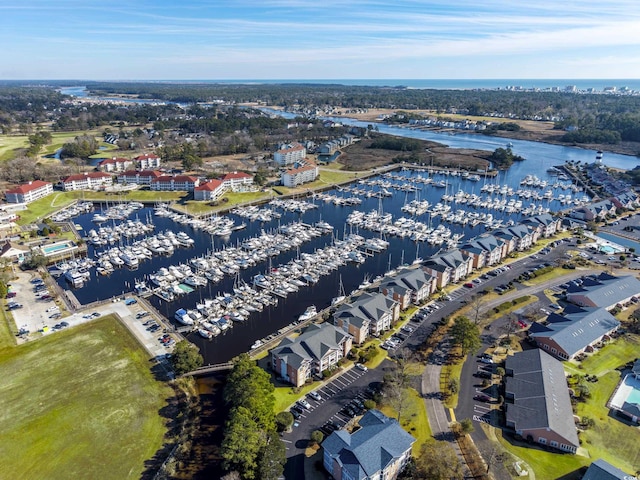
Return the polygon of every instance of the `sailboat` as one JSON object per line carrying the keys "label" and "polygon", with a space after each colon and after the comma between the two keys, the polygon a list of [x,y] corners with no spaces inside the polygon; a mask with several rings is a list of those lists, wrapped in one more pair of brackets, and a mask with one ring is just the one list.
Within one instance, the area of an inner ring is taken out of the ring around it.
{"label": "sailboat", "polygon": [[418,242],[416,245],[416,255],[415,259],[412,263],[412,265],[416,265],[422,263],[423,259],[420,257],[419,256],[419,247],[420,243]]}
{"label": "sailboat", "polygon": [[333,306],[339,303],[340,303],[346,299],[346,295],[345,293],[341,275],[340,274],[339,281],[339,287],[338,296],[334,297],[331,302],[332,307]]}

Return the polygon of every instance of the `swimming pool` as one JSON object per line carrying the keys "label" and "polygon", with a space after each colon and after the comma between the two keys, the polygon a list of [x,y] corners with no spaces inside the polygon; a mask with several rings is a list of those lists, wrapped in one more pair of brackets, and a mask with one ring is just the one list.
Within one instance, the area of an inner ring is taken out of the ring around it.
{"label": "swimming pool", "polygon": [[640,379],[635,378],[633,374],[628,374],[620,383],[609,403],[611,407],[626,413],[628,415],[635,421],[640,420]]}
{"label": "swimming pool", "polygon": [[50,254],[66,249],[70,248],[74,246],[71,242],[63,242],[65,243],[51,244],[53,245],[43,246],[42,249],[45,254]]}
{"label": "swimming pool", "polygon": [[599,249],[600,251],[606,254],[613,254],[617,252],[617,250],[610,246],[606,245],[603,245],[599,247]]}

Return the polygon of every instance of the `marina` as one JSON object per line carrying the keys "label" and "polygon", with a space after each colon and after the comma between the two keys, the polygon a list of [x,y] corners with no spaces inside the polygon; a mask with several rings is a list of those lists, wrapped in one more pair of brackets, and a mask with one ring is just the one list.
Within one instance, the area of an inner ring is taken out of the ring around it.
{"label": "marina", "polygon": [[[359,291],[388,272],[414,263],[492,229],[516,223],[527,215],[567,208],[566,195],[581,202],[586,199],[580,188],[559,180],[554,172],[542,172],[532,163],[541,186],[535,186],[531,171],[517,177],[511,170],[475,180],[443,170],[433,171],[400,169],[305,197],[293,199],[274,199],[265,205],[236,208],[228,214],[197,218],[173,211],[167,204],[130,209],[126,218],[112,218],[128,211],[104,205],[72,217],[92,241],[87,243],[87,258],[71,260],[57,266],[58,282],[62,288],[72,288],[76,298],[84,304],[116,297],[132,290],[148,298],[149,302],[201,349],[206,363],[221,363],[267,340],[270,336],[310,315],[311,305],[319,312],[331,306],[335,293]],[[97,223],[104,216],[109,220]],[[145,231],[137,237],[132,233]]]}

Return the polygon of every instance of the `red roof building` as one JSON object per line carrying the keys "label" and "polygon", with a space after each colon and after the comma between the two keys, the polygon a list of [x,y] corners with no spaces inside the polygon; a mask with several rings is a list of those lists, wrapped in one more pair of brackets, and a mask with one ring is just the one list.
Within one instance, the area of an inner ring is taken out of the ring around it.
{"label": "red roof building", "polygon": [[113,185],[113,179],[111,175],[103,172],[88,172],[80,174],[75,174],[65,178],[62,182],[65,191],[69,191],[104,188],[104,187]]}
{"label": "red roof building", "polygon": [[52,183],[39,180],[34,180],[13,189],[7,190],[5,193],[7,202],[12,203],[29,203],[45,196],[53,192]]}
{"label": "red roof building", "polygon": [[152,169],[160,167],[161,163],[161,159],[157,155],[148,153],[132,158],[136,163],[138,168],[142,170]]}
{"label": "red roof building", "polygon": [[249,186],[253,184],[253,176],[247,173],[234,171],[225,175],[225,176],[221,178],[222,183],[228,188],[234,191],[245,186]]}
{"label": "red roof building", "polygon": [[99,162],[97,166],[99,170],[106,172],[119,172],[124,171],[129,168],[133,166],[133,161],[125,158],[114,157],[106,159]]}
{"label": "red roof building", "polygon": [[141,170],[143,171],[130,170],[118,175],[117,180],[118,184],[127,184],[150,185],[153,180],[159,178],[163,175],[161,172],[153,170]]}
{"label": "red roof building", "polygon": [[211,180],[194,188],[194,200],[198,200],[211,201],[217,199],[224,194],[228,187],[222,181],[218,180]]}
{"label": "red roof building", "polygon": [[199,184],[199,179],[193,176],[183,175],[169,176],[171,175],[164,175],[152,180],[150,185],[151,190],[162,191],[193,191]]}

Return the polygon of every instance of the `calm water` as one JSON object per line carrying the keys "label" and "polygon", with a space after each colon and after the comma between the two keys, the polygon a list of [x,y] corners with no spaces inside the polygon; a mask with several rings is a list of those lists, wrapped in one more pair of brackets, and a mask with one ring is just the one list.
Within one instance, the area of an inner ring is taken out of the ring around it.
{"label": "calm water", "polygon": [[[508,142],[514,144],[511,148],[514,153],[525,158],[527,162],[515,163],[509,170],[509,175],[517,176],[532,173],[536,174],[554,165],[561,165],[569,161],[579,161],[583,163],[592,163],[595,159],[596,152],[592,150],[521,140],[514,140],[479,134],[467,134],[463,133],[452,135],[432,131],[416,130],[376,123],[376,127],[383,133],[402,137],[433,141],[455,148],[466,148],[493,151],[497,148],[505,148]],[[633,156],[605,152],[603,161],[607,166],[623,169],[632,169],[640,163],[640,159]],[[321,117],[341,123],[365,128],[373,123],[342,117]],[[266,112],[288,118],[295,118],[297,114],[264,108]]]}
{"label": "calm water", "polygon": [[[140,219],[152,218],[158,232],[165,230],[184,231],[196,241],[194,247],[177,249],[171,257],[156,257],[142,263],[134,272],[125,268],[117,269],[109,276],[98,276],[94,271],[90,280],[81,288],[75,289],[74,294],[83,304],[120,295],[132,289],[136,280],[145,279],[160,268],[185,263],[192,258],[237,242],[283,224],[300,220],[306,223],[313,223],[321,219],[332,224],[338,237],[350,232],[344,220],[355,209],[366,212],[380,208],[392,214],[395,219],[401,216],[409,216],[401,211],[401,207],[408,201],[418,198],[436,204],[447,190],[450,194],[462,190],[478,194],[485,180],[473,182],[456,177],[445,177],[450,185],[446,190],[427,185],[414,184],[422,189],[418,192],[407,193],[394,190],[394,196],[382,200],[364,197],[362,205],[352,207],[335,205],[315,199],[318,208],[304,214],[285,212],[281,219],[265,223],[247,222],[248,228],[233,233],[229,238],[213,237],[207,233],[184,225],[175,224],[172,220],[162,217],[154,217],[151,208],[143,209],[132,215]],[[340,276],[347,292],[356,288],[366,276],[375,277],[403,263],[410,263],[418,256],[424,258],[436,253],[440,247],[414,242],[407,238],[388,237],[389,250],[368,258],[362,265],[349,264],[327,276],[321,277],[319,282],[281,299],[278,305],[252,314],[247,322],[236,324],[229,332],[207,341],[196,334],[190,334],[189,339],[200,346],[207,363],[226,361],[247,349],[256,340],[264,337],[295,320],[309,305],[314,304],[320,309],[330,305],[331,298],[338,294]],[[197,302],[224,292],[231,292],[235,278],[226,277],[222,282],[203,287],[172,302],[166,302],[156,297],[151,297],[151,303],[171,321],[177,308],[194,308]],[[464,239],[468,239],[486,231],[483,225],[469,226],[446,224],[455,233],[464,233]],[[331,243],[331,235],[325,235],[299,247],[301,252],[312,252]],[[469,211],[490,212],[497,218],[520,220],[521,214],[503,214],[499,212],[452,204],[453,209]],[[255,274],[265,272],[270,266],[266,262],[240,272],[240,278],[250,283]],[[519,188],[520,176],[510,172],[502,174],[494,180],[486,180]],[[74,222],[80,224],[87,231],[96,226],[91,222],[94,212],[74,218]],[[285,263],[297,255],[297,251],[290,251],[272,259],[272,266]],[[557,210],[560,206],[559,201],[536,201]],[[554,179],[534,167],[533,172],[541,178]],[[359,234],[368,238],[379,234],[360,229]],[[397,172],[406,177],[419,175],[420,172]],[[57,281],[64,288],[71,288],[63,277]],[[430,217],[426,214],[416,218],[427,224]],[[94,256],[95,248],[89,245],[89,256]],[[246,221],[231,214],[238,224]],[[342,196],[351,196],[350,193],[331,191]],[[438,216],[433,222],[433,227],[442,221]],[[435,179],[444,179],[444,176],[435,175]],[[556,196],[563,191],[557,189]]]}

